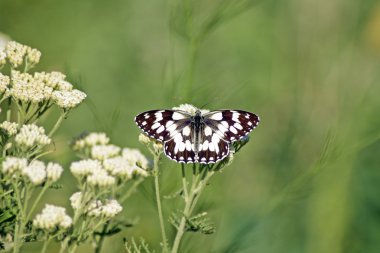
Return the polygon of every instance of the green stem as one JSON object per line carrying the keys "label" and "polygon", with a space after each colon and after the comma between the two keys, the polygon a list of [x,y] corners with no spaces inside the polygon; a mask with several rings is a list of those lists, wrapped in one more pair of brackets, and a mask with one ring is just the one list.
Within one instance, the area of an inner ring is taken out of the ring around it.
{"label": "green stem", "polygon": [[50,238],[46,240],[45,240],[43,244],[43,246],[41,250],[41,253],[45,253],[48,246],[51,240],[51,238]]}
{"label": "green stem", "polygon": [[144,179],[143,177],[139,177],[137,180],[136,179],[132,185],[124,195],[123,193],[123,195],[120,199],[120,203],[122,203],[128,199],[135,191],[137,187],[141,184]]}
{"label": "green stem", "polygon": [[102,235],[100,237],[98,243],[97,241],[96,246],[94,252],[95,253],[100,253],[101,251],[102,246],[104,242],[105,236],[103,236],[103,234],[107,231],[109,224],[109,222],[107,222],[103,227],[102,231]]}
{"label": "green stem", "polygon": [[183,164],[181,164],[182,176],[183,191],[185,200],[185,202],[188,198],[187,183],[185,171],[185,165]]}
{"label": "green stem", "polygon": [[163,243],[163,251],[164,253],[168,253],[169,252],[167,244],[167,239],[166,235],[164,222],[163,217],[161,202],[160,196],[159,183],[159,173],[158,168],[159,156],[155,155],[154,158],[154,166],[153,170],[155,187],[156,198],[158,213],[161,231]]}
{"label": "green stem", "polygon": [[49,188],[50,184],[46,183],[43,188],[38,195],[31,208],[29,211],[28,215],[26,216],[26,220],[29,220],[35,209],[38,203],[41,199],[43,195],[46,191]]}
{"label": "green stem", "polygon": [[53,137],[51,136],[54,134],[61,124],[64,118],[67,116],[68,112],[69,111],[65,111],[65,112],[61,114],[54,126],[48,135],[49,137]]}
{"label": "green stem", "polygon": [[194,166],[193,171],[193,175],[192,184],[190,190],[188,194],[188,198],[185,198],[185,206],[183,211],[183,215],[180,221],[179,225],[177,229],[177,233],[175,237],[171,253],[176,253],[178,252],[181,240],[185,232],[186,221],[187,219],[191,214],[192,205],[194,198],[195,198],[198,191],[197,191],[200,174],[196,170]]}

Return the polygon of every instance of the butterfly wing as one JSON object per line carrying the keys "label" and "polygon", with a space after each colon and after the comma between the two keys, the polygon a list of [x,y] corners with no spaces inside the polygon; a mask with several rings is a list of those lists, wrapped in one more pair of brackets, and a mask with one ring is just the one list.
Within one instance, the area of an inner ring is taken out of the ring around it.
{"label": "butterfly wing", "polygon": [[230,151],[228,143],[224,140],[214,131],[208,126],[205,126],[203,130],[200,134],[200,142],[198,156],[198,162],[206,164],[215,163],[223,159],[228,155]]}
{"label": "butterfly wing", "polygon": [[162,142],[168,141],[172,139],[179,132],[185,127],[190,124],[190,115],[185,112],[181,111],[167,110],[153,110],[151,111],[143,112],[135,117],[135,121],[139,128],[146,134],[152,138]]}
{"label": "butterfly wing", "polygon": [[182,130],[177,132],[171,140],[164,142],[164,152],[166,156],[175,161],[181,163],[192,163],[197,162],[197,158],[196,154],[194,150],[194,128],[190,125],[186,125]]}
{"label": "butterfly wing", "polygon": [[229,143],[239,140],[245,136],[255,128],[258,124],[260,120],[258,116],[252,113],[240,110],[221,110],[217,111],[214,111],[204,114],[204,124],[212,129],[216,133],[224,140]]}

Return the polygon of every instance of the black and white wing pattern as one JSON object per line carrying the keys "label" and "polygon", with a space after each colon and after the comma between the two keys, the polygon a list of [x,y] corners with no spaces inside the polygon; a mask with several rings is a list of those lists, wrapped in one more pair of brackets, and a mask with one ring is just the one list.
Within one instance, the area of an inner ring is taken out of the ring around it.
{"label": "black and white wing pattern", "polygon": [[198,155],[198,162],[206,164],[211,163],[215,163],[225,158],[230,152],[229,143],[222,139],[222,137],[208,126],[206,125],[200,133],[200,141]]}
{"label": "black and white wing pattern", "polygon": [[258,124],[260,120],[258,116],[252,113],[240,110],[220,110],[216,111],[213,111],[203,115],[204,119],[204,125],[208,126],[224,140],[229,143],[237,141],[241,139],[254,129]]}
{"label": "black and white wing pattern", "polygon": [[254,129],[259,124],[259,117],[252,113],[239,110],[222,110],[214,111],[203,114],[198,109],[194,115],[184,111],[172,110],[153,110],[137,115],[135,119],[136,124],[150,137],[164,143],[164,151],[166,156],[175,161],[181,163],[193,163],[197,162],[206,164],[215,163],[225,158],[230,152],[230,144],[241,139]]}
{"label": "black and white wing pattern", "polygon": [[166,156],[175,161],[182,163],[192,163],[197,162],[197,156],[195,152],[195,148],[194,141],[195,140],[194,131],[192,131],[191,125],[185,127],[180,131],[176,133],[172,139],[164,143],[164,152]]}
{"label": "black and white wing pattern", "polygon": [[191,115],[187,113],[182,111],[164,110],[152,110],[140,114],[135,117],[135,121],[139,128],[146,134],[150,137],[155,139],[161,142],[167,141],[171,139],[186,126],[190,125]]}
{"label": "black and white wing pattern", "polygon": [[255,128],[259,122],[259,117],[252,113],[239,110],[219,110],[217,111],[213,111],[202,115],[203,119],[204,127],[200,137],[201,141],[198,157],[199,163],[214,163],[223,159],[230,153],[230,143],[240,140]]}

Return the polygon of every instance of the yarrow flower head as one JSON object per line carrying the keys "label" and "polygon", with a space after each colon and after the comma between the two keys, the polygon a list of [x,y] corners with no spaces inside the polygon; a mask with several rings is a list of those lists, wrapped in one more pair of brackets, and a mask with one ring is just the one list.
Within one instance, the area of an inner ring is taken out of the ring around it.
{"label": "yarrow flower head", "polygon": [[18,124],[14,122],[5,121],[1,123],[0,122],[0,127],[8,136],[12,136],[16,134],[17,132],[18,126],[19,126]]}
{"label": "yarrow flower head", "polygon": [[148,176],[148,175],[147,171],[137,166],[135,162],[122,156],[118,156],[118,157],[111,158],[104,160],[103,165],[105,169],[106,170],[112,175],[117,177],[126,178],[132,178],[133,175]]}
{"label": "yarrow flower head", "polygon": [[20,171],[20,172],[26,168],[27,164],[27,159],[8,156],[5,159],[2,163],[2,171],[4,174],[13,175],[15,172]]}
{"label": "yarrow flower head", "polygon": [[65,208],[47,204],[40,214],[37,215],[33,221],[33,226],[37,228],[47,230],[51,230],[57,228],[67,229],[68,228],[72,225],[72,218],[66,214],[66,212]]}
{"label": "yarrow flower head", "polygon": [[99,145],[93,146],[91,150],[91,154],[92,158],[99,160],[102,160],[119,155],[121,148],[117,146],[109,144],[107,145]]}
{"label": "yarrow flower head", "polygon": [[111,218],[115,216],[122,211],[122,206],[116,201],[118,200],[112,199],[112,200],[105,201],[107,202],[101,207],[101,213],[104,217],[109,218]]}
{"label": "yarrow flower head", "polygon": [[38,50],[37,49],[28,47],[27,50],[27,56],[28,62],[32,64],[33,65],[37,64],[38,63],[39,63],[41,55],[41,52]]}
{"label": "yarrow flower head", "polygon": [[95,171],[98,171],[103,170],[100,162],[96,160],[88,159],[87,160],[83,160],[71,163],[70,170],[74,176],[78,177],[82,177],[87,176],[91,174]]}
{"label": "yarrow flower head", "polygon": [[128,161],[132,164],[135,164],[144,169],[148,169],[150,167],[150,163],[149,161],[138,149],[124,148],[122,151],[122,156]]}
{"label": "yarrow flower head", "polygon": [[199,109],[193,105],[189,104],[182,104],[177,107],[174,107],[171,109],[176,110],[184,111],[186,112],[193,115],[195,114],[197,110],[200,110],[202,114],[204,114],[208,112],[209,112],[209,110],[203,109]]}
{"label": "yarrow flower head", "polygon": [[15,68],[22,64],[23,62],[24,57],[27,51],[28,47],[19,43],[14,41],[9,41],[11,42],[8,42],[5,48],[5,52],[9,61],[12,65]]}
{"label": "yarrow flower head", "polygon": [[0,68],[4,66],[6,63],[6,59],[7,55],[6,54],[2,48],[0,48]]}
{"label": "yarrow flower head", "polygon": [[109,199],[111,200],[106,200],[104,204],[99,200],[95,200],[91,202],[90,203],[87,208],[86,212],[88,216],[109,218],[108,219],[112,218],[122,211],[122,207],[118,202],[118,201],[114,199]]}
{"label": "yarrow flower head", "polygon": [[62,166],[56,163],[50,162],[47,164],[46,171],[46,176],[48,180],[52,182],[56,182],[60,177],[63,171],[63,170]]}
{"label": "yarrow flower head", "polygon": [[78,151],[85,148],[89,147],[90,148],[96,145],[107,145],[109,142],[109,138],[107,137],[105,133],[91,133],[87,134],[83,134],[74,140],[72,144],[72,147],[74,151]]}
{"label": "yarrow flower head", "polygon": [[37,125],[33,124],[28,124],[22,126],[19,132],[15,137],[15,141],[17,145],[19,145],[23,147],[31,148],[37,145],[41,145],[42,146],[47,145],[51,143],[51,139],[47,136],[45,135],[45,131],[43,127],[38,127]]}
{"label": "yarrow flower head", "polygon": [[[8,90],[8,87],[10,83],[10,79],[9,76],[3,75],[1,72],[0,74],[0,92],[3,93]],[[0,60],[0,67],[1,65],[1,59]],[[1,57],[1,56],[0,54],[0,59]],[[1,51],[0,53],[1,54]]]}
{"label": "yarrow flower head", "polygon": [[32,184],[36,185],[40,185],[41,184],[45,181],[46,177],[46,168],[44,163],[40,161],[36,160],[34,160],[26,167],[22,170],[22,174],[28,178]]}
{"label": "yarrow flower head", "polygon": [[77,192],[71,195],[73,196],[70,197],[70,201],[71,205],[74,210],[78,210],[80,207],[82,203],[82,192]]}
{"label": "yarrow flower head", "polygon": [[89,185],[101,187],[105,187],[114,185],[116,182],[116,181],[115,177],[109,175],[106,170],[100,169],[102,170],[94,171],[93,172],[93,173],[87,177],[87,182]]}
{"label": "yarrow flower head", "polygon": [[65,90],[58,90],[53,92],[52,97],[54,101],[57,105],[63,109],[69,109],[73,108],[77,106],[85,99],[87,95],[83,92],[76,89],[74,89],[69,91]]}
{"label": "yarrow flower head", "polygon": [[52,95],[53,89],[45,84],[42,80],[35,78],[28,73],[22,73],[13,69],[12,74],[12,86],[9,91],[9,94],[16,99],[25,102],[29,102],[38,103],[50,99]]}

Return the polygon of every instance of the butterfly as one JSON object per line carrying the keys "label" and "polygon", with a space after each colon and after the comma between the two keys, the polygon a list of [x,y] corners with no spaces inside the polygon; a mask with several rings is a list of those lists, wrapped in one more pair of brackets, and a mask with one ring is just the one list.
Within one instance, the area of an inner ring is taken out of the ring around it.
{"label": "butterfly", "polygon": [[139,128],[148,136],[162,142],[165,155],[176,162],[183,163],[201,163],[206,164],[215,163],[225,158],[230,152],[230,144],[243,138],[257,126],[259,122],[259,117],[252,113],[240,110],[218,110],[205,113],[198,109],[193,114],[182,110],[153,110],[141,113],[135,117],[135,121]]}

